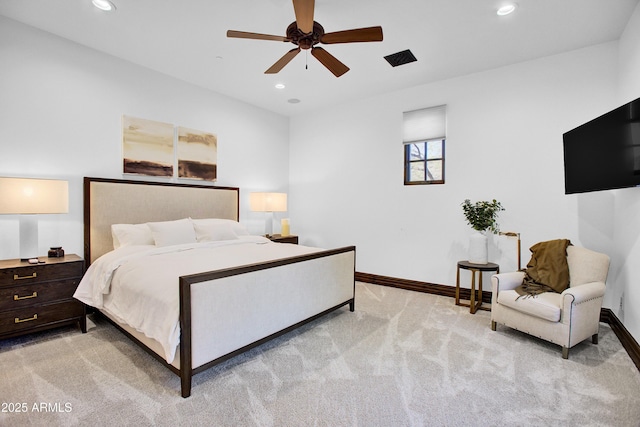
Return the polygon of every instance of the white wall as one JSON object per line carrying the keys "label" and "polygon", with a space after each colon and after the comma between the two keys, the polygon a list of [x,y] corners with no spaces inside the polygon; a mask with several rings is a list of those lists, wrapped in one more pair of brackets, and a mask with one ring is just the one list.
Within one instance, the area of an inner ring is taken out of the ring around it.
{"label": "white wall", "polygon": [[[259,233],[264,231],[263,217],[248,210],[248,192],[252,190],[288,191],[288,118],[240,102],[98,52],[5,18],[0,17],[0,175],[70,179],[70,214],[42,216],[40,222],[40,252],[45,255],[49,246],[59,244],[68,251],[82,255],[82,176],[137,178],[122,175],[121,120],[122,114],[159,121],[215,133],[218,137],[218,185],[241,186],[241,218],[253,232]],[[18,221],[16,216],[2,215],[0,219],[0,259],[18,258]]]}
{"label": "white wall", "polygon": [[[291,118],[290,159],[291,221],[303,243],[329,247],[350,244],[357,245],[357,270],[361,272],[449,285],[455,285],[456,261],[465,259],[471,228],[466,225],[460,204],[467,198],[476,201],[497,198],[507,210],[500,215],[501,230],[521,232],[523,267],[530,258],[529,247],[539,241],[568,237],[573,243],[611,254],[614,240],[612,197],[609,192],[567,197],[564,193],[562,138],[563,133],[617,106],[617,43],[613,42],[564,54],[396,92]],[[401,144],[402,112],[441,104],[448,106],[445,185],[403,186],[403,150]],[[490,259],[500,264],[504,272],[516,269],[516,241],[495,236],[490,243]],[[610,307],[614,302],[608,297],[604,303]]]}
{"label": "white wall", "polygon": [[[640,257],[640,188],[612,191],[615,202],[615,242],[620,261],[617,273],[615,303],[612,307],[636,340],[640,342],[640,285],[640,271],[638,271],[638,261]],[[620,70],[619,75],[619,105],[640,98],[640,4],[635,10],[619,43]]]}

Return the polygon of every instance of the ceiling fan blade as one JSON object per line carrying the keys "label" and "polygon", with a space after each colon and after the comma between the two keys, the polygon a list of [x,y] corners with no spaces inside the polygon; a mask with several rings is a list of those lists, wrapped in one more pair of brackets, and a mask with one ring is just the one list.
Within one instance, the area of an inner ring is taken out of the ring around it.
{"label": "ceiling fan blade", "polygon": [[321,43],[328,44],[360,42],[366,42],[383,41],[383,34],[382,29],[379,25],[374,27],[370,27],[334,32],[324,34],[320,40]]}
{"label": "ceiling fan blade", "polygon": [[231,30],[227,30],[227,37],[234,38],[259,39],[257,40],[268,40],[288,42],[292,41],[286,37],[280,36],[263,34],[248,32],[239,31]]}
{"label": "ceiling fan blade", "polygon": [[293,0],[293,3],[296,19],[298,29],[305,34],[309,34],[313,31],[314,15],[315,0]]}
{"label": "ceiling fan blade", "polygon": [[348,71],[349,71],[349,68],[324,49],[320,47],[315,47],[311,49],[312,55],[317,59],[330,71],[337,77],[339,77]]}
{"label": "ceiling fan blade", "polygon": [[302,50],[298,47],[290,50],[274,64],[267,70],[266,69],[265,74],[275,74],[279,72],[285,66]]}

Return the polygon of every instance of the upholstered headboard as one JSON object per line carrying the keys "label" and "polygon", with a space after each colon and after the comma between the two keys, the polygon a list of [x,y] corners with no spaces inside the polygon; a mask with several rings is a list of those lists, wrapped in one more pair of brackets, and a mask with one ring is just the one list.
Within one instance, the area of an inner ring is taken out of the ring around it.
{"label": "upholstered headboard", "polygon": [[218,218],[239,220],[239,189],[235,187],[221,187],[197,185],[96,178],[84,177],[84,227],[85,261],[88,265],[100,256],[113,249],[111,230],[111,224],[134,224],[150,222],[175,220],[188,217],[195,218]]}

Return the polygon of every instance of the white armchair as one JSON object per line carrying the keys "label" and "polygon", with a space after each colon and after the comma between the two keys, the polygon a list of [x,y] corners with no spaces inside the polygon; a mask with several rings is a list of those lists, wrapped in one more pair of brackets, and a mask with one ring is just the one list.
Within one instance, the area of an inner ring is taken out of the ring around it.
{"label": "white armchair", "polygon": [[594,344],[598,342],[599,319],[609,266],[609,259],[607,255],[576,246],[570,246],[566,249],[570,280],[569,287],[561,293],[545,292],[535,297],[520,298],[515,288],[523,282],[524,272],[503,273],[492,276],[491,328],[495,331],[498,323],[562,346],[562,357],[568,359],[569,349],[591,336]]}

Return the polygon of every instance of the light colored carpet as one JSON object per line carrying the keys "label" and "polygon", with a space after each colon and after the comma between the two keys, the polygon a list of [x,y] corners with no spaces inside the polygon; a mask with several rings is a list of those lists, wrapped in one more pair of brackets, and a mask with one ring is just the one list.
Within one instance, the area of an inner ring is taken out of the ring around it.
{"label": "light colored carpet", "polygon": [[[609,327],[601,323],[599,345],[594,345],[588,340],[571,349],[570,360],[562,360],[559,347],[503,327],[491,332],[488,311],[471,315],[466,308],[455,306],[450,298],[367,284],[357,283],[356,313],[343,309],[194,377],[192,397],[181,399],[179,379],[107,323],[98,320],[86,335],[71,327],[0,342],[0,391],[1,399],[0,425],[121,426],[127,425],[208,426],[635,426],[640,425],[640,374]],[[26,403],[26,412],[15,413],[16,404]]]}

